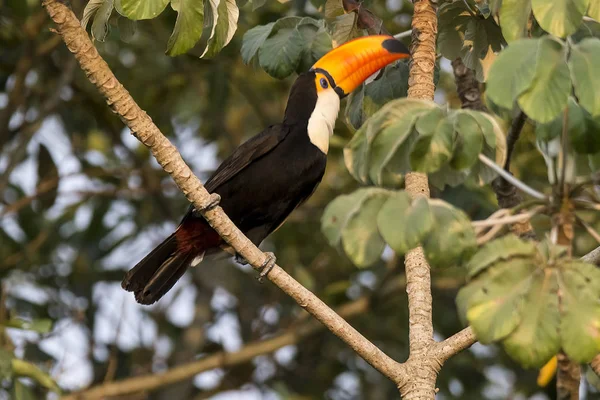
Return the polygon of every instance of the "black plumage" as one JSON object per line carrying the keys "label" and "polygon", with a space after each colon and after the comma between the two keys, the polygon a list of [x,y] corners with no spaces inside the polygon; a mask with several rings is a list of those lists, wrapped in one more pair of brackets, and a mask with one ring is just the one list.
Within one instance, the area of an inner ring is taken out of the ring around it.
{"label": "black plumage", "polygon": [[[326,165],[326,155],[309,140],[308,123],[317,103],[317,94],[314,71],[299,75],[291,90],[283,123],[271,126],[239,146],[218,168],[206,184],[206,189],[221,196],[220,205],[235,224],[257,245],[282,224],[292,211],[305,201],[314,191],[322,179]],[[153,304],[172,287],[197,257],[221,252],[225,243],[201,216],[196,216],[191,207],[175,232],[131,270],[127,274],[122,284],[125,289],[134,292],[137,301],[143,304]]]}

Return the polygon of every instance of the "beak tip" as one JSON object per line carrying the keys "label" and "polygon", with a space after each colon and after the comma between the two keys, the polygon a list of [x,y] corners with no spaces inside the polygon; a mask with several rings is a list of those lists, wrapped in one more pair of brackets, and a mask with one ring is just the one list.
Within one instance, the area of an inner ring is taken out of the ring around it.
{"label": "beak tip", "polygon": [[394,38],[390,38],[385,40],[382,42],[382,47],[385,49],[389,52],[395,54],[404,54],[408,56],[410,56],[410,51],[403,43],[398,40]]}

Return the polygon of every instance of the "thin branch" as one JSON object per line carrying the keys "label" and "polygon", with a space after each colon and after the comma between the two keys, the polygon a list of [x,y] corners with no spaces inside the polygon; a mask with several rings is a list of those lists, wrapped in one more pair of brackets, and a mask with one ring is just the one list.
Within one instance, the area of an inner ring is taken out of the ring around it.
{"label": "thin branch", "polygon": [[400,39],[411,36],[412,32],[412,29],[409,30],[395,34],[393,38]]}
{"label": "thin branch", "polygon": [[534,208],[529,212],[506,216],[500,218],[492,219],[489,218],[484,220],[476,221],[471,222],[474,228],[479,228],[490,227],[498,225],[502,225],[511,224],[528,220],[535,215],[543,210],[546,206],[539,206]]}
{"label": "thin branch", "polygon": [[430,354],[436,358],[441,363],[442,363],[451,357],[468,348],[474,344],[477,340],[473,331],[470,327],[468,327],[441,342],[436,343],[431,349]]}
{"label": "thin branch", "polygon": [[592,236],[597,243],[600,243],[600,234],[591,226],[585,222],[585,221],[578,217],[576,217],[577,221],[580,225],[584,227],[590,236]]}
{"label": "thin branch", "polygon": [[532,188],[516,178],[494,162],[483,154],[479,154],[479,160],[486,165],[491,168],[496,172],[503,178],[516,187],[525,193],[537,199],[546,201],[548,199],[546,195]]}
{"label": "thin branch", "polygon": [[[149,391],[190,378],[200,373],[214,369],[228,367],[248,362],[257,356],[271,353],[285,346],[299,343],[303,339],[323,329],[324,326],[302,316],[286,331],[274,337],[245,344],[241,350],[231,353],[221,351],[199,360],[187,363],[174,367],[163,373],[145,375],[102,384],[74,393],[62,398],[64,400],[97,399],[109,396],[117,396],[129,394],[141,391]],[[356,300],[337,308],[338,315],[348,318],[358,316],[368,311],[371,301],[367,295]]]}
{"label": "thin branch", "polygon": [[[174,146],[160,131],[145,112],[140,108],[127,91],[116,78],[106,63],[100,56],[75,16],[69,8],[55,0],[44,0],[43,5],[56,24],[59,32],[70,51],[74,54],[88,78],[105,98],[112,109],[130,129],[133,135],[147,146],[161,166],[172,178],[191,203],[199,210],[205,210],[212,198],[200,181],[192,172]],[[268,275],[268,279],[296,301],[299,305],[310,313],[375,368],[400,386],[408,379],[403,366],[392,359],[350,325],[323,302],[289,275],[276,264]],[[233,224],[220,207],[202,211],[202,214],[216,232],[239,254],[257,270],[261,270],[268,257],[261,251]]]}

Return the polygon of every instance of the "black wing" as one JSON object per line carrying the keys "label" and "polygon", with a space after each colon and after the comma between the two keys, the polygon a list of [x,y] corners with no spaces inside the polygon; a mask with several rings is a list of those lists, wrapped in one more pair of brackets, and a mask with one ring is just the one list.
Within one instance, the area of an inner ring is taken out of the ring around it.
{"label": "black wing", "polygon": [[221,164],[205,184],[206,189],[211,193],[223,184],[231,179],[251,163],[268,153],[284,140],[290,130],[285,125],[272,125],[263,131],[242,144],[226,159]]}
{"label": "black wing", "polygon": [[[251,138],[239,146],[228,158],[224,160],[210,178],[206,182],[205,187],[209,193],[214,192],[217,188],[231,179],[251,163],[268,153],[283,141],[289,132],[289,127],[279,124],[270,126],[260,133]],[[185,220],[193,210],[193,206],[190,206],[183,218]]]}

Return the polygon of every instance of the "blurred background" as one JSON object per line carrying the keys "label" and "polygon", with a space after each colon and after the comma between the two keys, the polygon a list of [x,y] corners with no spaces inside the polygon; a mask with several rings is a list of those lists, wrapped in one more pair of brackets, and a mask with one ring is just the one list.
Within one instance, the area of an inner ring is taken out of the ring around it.
{"label": "blurred background", "polygon": [[[174,229],[187,208],[187,201],[146,150],[123,126],[82,73],[58,36],[50,32],[51,23],[37,0],[3,0],[0,9],[0,322],[16,317],[36,321],[53,321],[49,333],[6,329],[0,335],[0,346],[48,371],[65,391],[77,390],[100,383],[164,370],[221,351],[239,351],[246,343],[292,332],[292,338],[284,347],[233,366],[213,370],[152,392],[122,397],[129,399],[397,399],[397,388],[330,333],[318,328],[302,334],[308,320],[299,307],[271,283],[258,284],[255,272],[226,259],[191,270],[161,302],[149,307],[137,305],[132,295],[119,288],[124,273]],[[170,58],[164,52],[176,15],[169,6],[159,18],[138,23],[136,33],[125,42],[118,18],[113,18],[106,42],[96,42],[99,51],[135,99],[179,149],[187,162],[203,181],[237,145],[270,124],[280,122],[293,76],[280,82],[253,65],[244,65],[239,54],[243,33],[251,28],[290,15],[322,17],[320,1],[293,0],[283,3],[271,0],[254,12],[251,4],[241,5],[238,30],[232,42],[215,59],[199,59],[196,53]],[[353,133],[342,116],[336,126],[325,179],[309,202],[294,212],[288,222],[261,246],[277,254],[279,264],[332,307],[352,306],[350,323],[395,359],[404,360],[407,355],[407,310],[402,261],[389,250],[375,266],[360,271],[327,243],[319,228],[322,210],[335,196],[352,191],[357,185],[343,166],[342,149]],[[535,384],[538,371],[520,369],[499,347],[476,345],[447,362],[438,381],[439,399],[554,399],[554,382],[544,389]],[[434,323],[438,340],[462,329],[453,299],[464,281],[463,272],[456,268],[433,273]],[[485,218],[498,207],[490,188],[460,187],[432,193],[463,208],[473,219]],[[514,163],[516,174],[536,186],[546,182],[546,168],[533,143],[533,135],[526,129]],[[384,2],[366,1],[365,5],[382,18],[389,33],[409,30],[413,5],[408,0],[388,0]],[[441,59],[437,101],[459,107],[449,60]],[[11,381],[6,379],[0,387],[0,399],[10,399]],[[77,17],[81,17],[86,0],[70,0]],[[581,388],[584,398],[598,398],[592,386]],[[588,242],[575,244],[583,249],[593,246]],[[46,393],[36,388],[38,399]]]}

